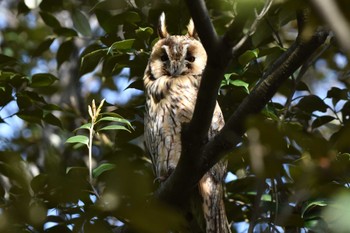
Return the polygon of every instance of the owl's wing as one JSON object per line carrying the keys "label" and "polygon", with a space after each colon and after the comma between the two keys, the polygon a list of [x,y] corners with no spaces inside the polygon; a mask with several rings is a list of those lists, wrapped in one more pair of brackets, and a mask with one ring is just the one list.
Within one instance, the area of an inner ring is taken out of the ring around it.
{"label": "owl's wing", "polygon": [[[223,186],[224,178],[226,173],[227,161],[221,160],[208,171],[202,178],[199,182],[199,191],[202,198],[202,203],[205,221],[206,223],[206,233],[229,233],[231,232],[227,218],[223,199],[224,197],[223,191],[224,193]],[[212,123],[210,127],[208,135],[211,140],[221,129],[224,125],[224,121],[222,113],[220,108],[217,103],[213,116]]]}
{"label": "owl's wing", "polygon": [[[149,126],[150,126],[150,121],[149,116],[146,112],[145,114],[144,123],[144,140],[147,151],[149,153],[149,157],[151,158],[153,169],[154,174],[157,176],[158,173],[156,164],[157,164],[158,159],[157,154],[157,148],[155,144],[154,137],[155,139],[154,131],[151,130]],[[145,110],[148,111],[148,109]]]}

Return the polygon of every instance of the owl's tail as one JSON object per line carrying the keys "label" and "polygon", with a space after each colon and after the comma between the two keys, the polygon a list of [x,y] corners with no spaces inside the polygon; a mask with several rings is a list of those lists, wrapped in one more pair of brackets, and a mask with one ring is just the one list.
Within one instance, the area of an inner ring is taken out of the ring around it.
{"label": "owl's tail", "polygon": [[223,198],[223,184],[212,176],[213,175],[207,172],[199,182],[199,190],[203,200],[202,204],[203,210],[206,226],[206,233],[231,233],[230,227],[227,218]]}

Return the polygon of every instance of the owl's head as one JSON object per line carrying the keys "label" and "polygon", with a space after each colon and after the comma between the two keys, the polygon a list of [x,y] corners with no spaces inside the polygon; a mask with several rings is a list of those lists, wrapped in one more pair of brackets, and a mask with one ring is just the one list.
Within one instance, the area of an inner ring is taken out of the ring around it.
{"label": "owl's head", "polygon": [[149,62],[149,68],[153,79],[164,78],[175,78],[187,75],[200,75],[205,67],[207,59],[206,53],[195,31],[193,23],[191,19],[187,27],[188,30],[186,35],[170,35],[166,29],[165,18],[165,13],[160,16],[158,29],[159,41],[154,45]]}

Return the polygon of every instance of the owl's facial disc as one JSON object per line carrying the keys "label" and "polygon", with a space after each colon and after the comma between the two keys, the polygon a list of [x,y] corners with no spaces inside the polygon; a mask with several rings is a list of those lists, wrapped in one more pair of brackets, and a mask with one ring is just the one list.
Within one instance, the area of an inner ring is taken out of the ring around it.
{"label": "owl's facial disc", "polygon": [[187,74],[190,66],[190,63],[194,61],[195,60],[194,56],[188,54],[188,44],[173,44],[171,45],[163,45],[162,48],[163,52],[160,58],[163,63],[164,67],[167,72],[169,76],[174,76],[174,77],[183,75]]}

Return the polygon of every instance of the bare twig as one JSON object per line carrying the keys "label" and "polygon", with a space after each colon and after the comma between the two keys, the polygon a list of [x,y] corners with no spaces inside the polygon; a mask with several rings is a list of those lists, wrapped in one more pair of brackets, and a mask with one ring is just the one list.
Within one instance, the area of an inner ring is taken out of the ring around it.
{"label": "bare twig", "polygon": [[259,14],[257,12],[255,8],[255,13],[256,17],[254,21],[250,27],[248,31],[239,41],[232,49],[232,53],[234,56],[239,49],[240,49],[250,36],[254,34],[260,22],[264,17],[267,13],[271,6],[273,2],[273,0],[267,0],[264,5],[263,9],[261,10]]}

